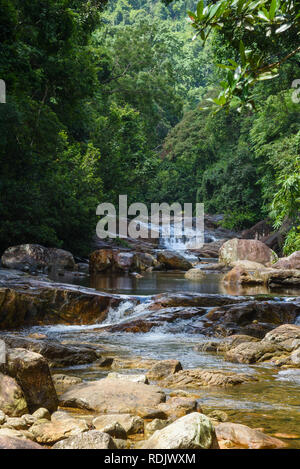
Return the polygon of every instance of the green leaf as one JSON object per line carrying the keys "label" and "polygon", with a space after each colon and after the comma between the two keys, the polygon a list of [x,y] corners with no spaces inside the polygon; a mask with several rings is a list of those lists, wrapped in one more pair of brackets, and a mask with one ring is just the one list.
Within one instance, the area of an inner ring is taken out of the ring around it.
{"label": "green leaf", "polygon": [[277,0],[272,0],[269,12],[269,17],[272,21],[274,19],[276,11],[277,4]]}
{"label": "green leaf", "polygon": [[243,66],[244,65],[246,65],[247,59],[246,60],[245,47],[243,42],[241,39],[240,44],[240,54]]}
{"label": "green leaf", "polygon": [[199,19],[201,19],[203,15],[204,5],[204,0],[202,0],[198,2],[197,9],[197,15]]}

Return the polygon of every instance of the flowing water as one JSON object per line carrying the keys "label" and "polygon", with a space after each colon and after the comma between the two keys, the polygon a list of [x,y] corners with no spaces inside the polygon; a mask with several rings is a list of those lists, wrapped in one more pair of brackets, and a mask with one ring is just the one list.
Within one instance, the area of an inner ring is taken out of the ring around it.
{"label": "flowing water", "polygon": [[[215,354],[195,351],[195,345],[207,340],[204,336],[189,334],[183,331],[177,321],[176,326],[166,323],[148,333],[139,334],[123,333],[108,333],[102,327],[110,324],[114,324],[145,314],[150,296],[161,292],[193,292],[244,295],[250,295],[271,293],[265,288],[257,287],[245,290],[225,288],[222,283],[222,275],[210,272],[200,281],[190,281],[184,278],[184,274],[176,272],[158,272],[144,274],[144,278],[138,279],[127,276],[115,276],[101,275],[76,282],[99,290],[125,295],[122,304],[117,308],[110,311],[104,324],[97,324],[90,326],[54,326],[36,327],[32,330],[45,333],[50,337],[66,342],[75,342],[96,344],[103,348],[103,353],[110,356],[114,355],[125,358],[134,357],[161,359],[179,359],[184,368],[215,368],[254,374],[260,381],[225,389],[201,389],[197,394],[204,411],[217,409],[227,411],[230,421],[246,424],[254,428],[262,428],[269,434],[288,434],[294,438],[285,440],[291,448],[300,448],[300,370],[280,370],[267,365],[251,366],[226,362],[222,357]],[[107,372],[96,370],[90,365],[68,368],[65,372],[90,380],[104,377]],[[294,290],[287,290],[279,296],[298,295]],[[129,297],[135,296],[141,304],[137,306]],[[126,373],[141,372],[141,370],[122,370]]]}

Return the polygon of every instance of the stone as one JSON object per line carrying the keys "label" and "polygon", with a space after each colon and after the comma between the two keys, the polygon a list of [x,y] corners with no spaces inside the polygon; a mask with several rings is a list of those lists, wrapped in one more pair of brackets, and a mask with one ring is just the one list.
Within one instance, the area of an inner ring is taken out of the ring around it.
{"label": "stone", "polygon": [[4,427],[0,428],[0,437],[8,437],[24,439],[34,440],[34,437],[30,431],[24,430],[18,430],[11,428],[2,428]]}
{"label": "stone", "polygon": [[218,441],[221,440],[226,440],[246,448],[253,449],[278,449],[286,447],[285,443],[278,439],[267,435],[257,430],[252,429],[244,425],[232,423],[221,423],[215,428]]}
{"label": "stone", "polygon": [[281,356],[284,350],[272,343],[256,342],[244,342],[231,349],[226,353],[225,358],[230,361],[234,362],[250,364],[261,362],[268,360],[277,356]]}
{"label": "stone", "polygon": [[53,444],[59,441],[78,434],[89,430],[89,427],[84,420],[69,418],[64,420],[59,421],[57,420],[49,422],[37,422],[30,428],[30,432],[34,435],[35,438],[38,443],[47,444]]}
{"label": "stone", "polygon": [[291,353],[290,359],[293,365],[298,365],[296,366],[300,365],[300,348],[299,348],[295,350]]}
{"label": "stone", "polygon": [[0,411],[2,411],[0,420],[4,421],[3,420],[3,415],[5,414],[11,417],[18,417],[24,414],[28,413],[28,409],[26,401],[22,390],[14,378],[5,375],[0,372]]}
{"label": "stone", "polygon": [[155,419],[145,425],[145,434],[146,438],[148,438],[154,434],[157,430],[160,430],[164,428],[168,425],[169,422],[165,420],[157,419]]}
{"label": "stone", "polygon": [[98,430],[101,428],[103,428],[111,422],[118,422],[124,429],[127,435],[133,435],[137,434],[144,433],[144,420],[140,417],[134,415],[128,414],[106,414],[104,415],[100,415],[96,417],[93,421],[94,427]]}
{"label": "stone", "polygon": [[164,265],[166,269],[171,270],[180,270],[187,271],[193,267],[191,263],[183,256],[174,251],[170,251],[164,250],[165,251],[160,251],[157,256],[157,258],[158,262]]}
{"label": "stone", "polygon": [[221,370],[211,369],[191,369],[187,370],[184,370],[169,376],[161,383],[163,387],[180,387],[196,389],[200,387],[209,386],[231,386],[255,381],[254,377],[243,374],[238,374],[233,372],[229,372]]}
{"label": "stone", "polygon": [[147,270],[157,266],[158,263],[154,256],[149,253],[139,252],[134,255],[133,260],[133,267],[139,272],[147,271]]}
{"label": "stone", "polygon": [[139,407],[155,407],[160,403],[165,401],[165,394],[159,387],[117,379],[106,378],[101,380],[75,386],[70,389],[60,397],[60,402],[61,406],[85,409],[101,413],[132,413],[136,414]]}
{"label": "stone", "polygon": [[119,422],[112,419],[104,425],[100,425],[100,420],[96,418],[95,420],[94,418],[93,424],[96,430],[106,433],[113,437],[113,438],[126,440],[127,439],[127,435],[125,430]]}
{"label": "stone", "polygon": [[[4,367],[6,373],[17,381],[23,392],[30,414],[41,407],[47,408],[50,412],[54,412],[57,408],[58,402],[57,395],[52,380],[47,360],[38,354],[21,348],[14,349],[9,349],[7,356],[7,362]],[[27,411],[22,413],[28,413]]]}
{"label": "stone", "polygon": [[206,415],[211,419],[218,422],[224,422],[228,421],[229,418],[227,413],[223,411],[219,410],[214,410],[208,413],[210,414]]}
{"label": "stone", "polygon": [[114,372],[110,372],[107,376],[107,378],[114,379],[119,379],[132,382],[137,383],[149,384],[148,380],[146,376],[147,375],[139,374],[132,374],[130,375],[122,374]]}
{"label": "stone", "polygon": [[276,269],[287,269],[289,270],[300,269],[300,251],[295,251],[295,252],[290,255],[290,256],[279,259],[272,267]]}
{"label": "stone", "polygon": [[0,410],[0,426],[4,424],[6,421],[6,416],[4,412]]}
{"label": "stone", "polygon": [[26,244],[12,247],[7,249],[2,256],[1,261],[3,267],[25,271],[44,270],[48,268],[57,268],[69,270],[74,270],[75,266],[75,262],[71,253],[62,249],[52,248],[46,248],[40,245],[34,244]]}
{"label": "stone", "polygon": [[174,374],[181,370],[182,370],[182,366],[180,362],[177,360],[162,360],[155,364],[147,373],[147,378],[151,380],[158,380],[162,379],[171,374]]}
{"label": "stone", "polygon": [[24,419],[19,417],[12,417],[6,419],[6,423],[4,424],[3,428],[9,428],[17,430],[26,430],[28,427],[28,425]]}
{"label": "stone", "polygon": [[32,426],[37,420],[36,417],[33,416],[35,415],[25,414],[22,417],[22,419],[27,426],[28,427]]}
{"label": "stone", "polygon": [[68,449],[72,450],[77,449],[117,449],[117,448],[111,436],[105,433],[96,430],[92,430],[87,432],[70,437],[59,442],[54,445],[53,449]]}
{"label": "stone", "polygon": [[197,400],[192,398],[184,397],[171,397],[166,403],[162,403],[158,405],[158,409],[164,411],[168,416],[176,418],[176,419],[188,414],[199,410]]}
{"label": "stone", "polygon": [[234,238],[224,243],[221,248],[219,252],[219,261],[224,263],[227,265],[232,265],[232,263],[241,260],[246,260],[258,263],[265,265],[270,265],[276,262],[278,258],[274,251],[273,251],[266,245],[260,241],[256,240],[251,240]]}
{"label": "stone", "polygon": [[55,374],[51,376],[57,393],[61,394],[64,392],[72,386],[82,383],[82,379],[77,377],[61,374]]}
{"label": "stone", "polygon": [[183,417],[182,417],[161,430],[158,430],[143,444],[142,449],[215,449],[218,447],[216,439],[215,432],[210,420],[205,415],[198,413],[192,413]]}
{"label": "stone", "polygon": [[51,416],[48,410],[49,409],[42,408],[40,408],[36,410],[32,415],[36,420],[47,419],[45,420],[50,420],[51,418]]}
{"label": "stone", "polygon": [[31,441],[31,440],[16,438],[15,437],[3,436],[0,435],[0,450],[13,450],[17,449],[18,450],[39,450],[44,449],[43,447],[38,444]]}
{"label": "stone", "polygon": [[196,268],[195,268],[188,270],[185,274],[185,278],[191,280],[200,280],[204,278],[205,274],[202,269]]}
{"label": "stone", "polygon": [[300,346],[300,325],[290,324],[284,324],[280,326],[267,333],[263,341],[274,344],[277,346],[281,347],[285,350],[290,352],[296,349]]}
{"label": "stone", "polygon": [[145,420],[150,420],[157,419],[166,420],[170,417],[169,416],[165,411],[159,408],[144,407],[138,408],[137,412],[138,416]]}

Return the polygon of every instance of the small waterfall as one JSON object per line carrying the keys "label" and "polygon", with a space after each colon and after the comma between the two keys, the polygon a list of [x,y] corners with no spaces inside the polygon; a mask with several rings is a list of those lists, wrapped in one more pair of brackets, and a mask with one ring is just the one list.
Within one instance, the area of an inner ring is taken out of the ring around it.
{"label": "small waterfall", "polygon": [[133,300],[127,300],[123,302],[117,307],[111,307],[109,311],[105,320],[100,325],[100,327],[110,325],[117,324],[128,320],[128,318],[132,319],[144,314],[147,311],[148,301],[143,302],[138,304]]}

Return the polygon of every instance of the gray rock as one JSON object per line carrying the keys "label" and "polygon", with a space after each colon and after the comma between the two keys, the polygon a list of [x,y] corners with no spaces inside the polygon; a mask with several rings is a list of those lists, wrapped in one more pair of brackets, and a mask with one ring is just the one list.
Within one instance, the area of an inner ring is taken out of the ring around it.
{"label": "gray rock", "polygon": [[53,447],[53,449],[117,449],[117,447],[110,435],[100,432],[96,430],[92,430],[79,435],[74,436],[57,443]]}

